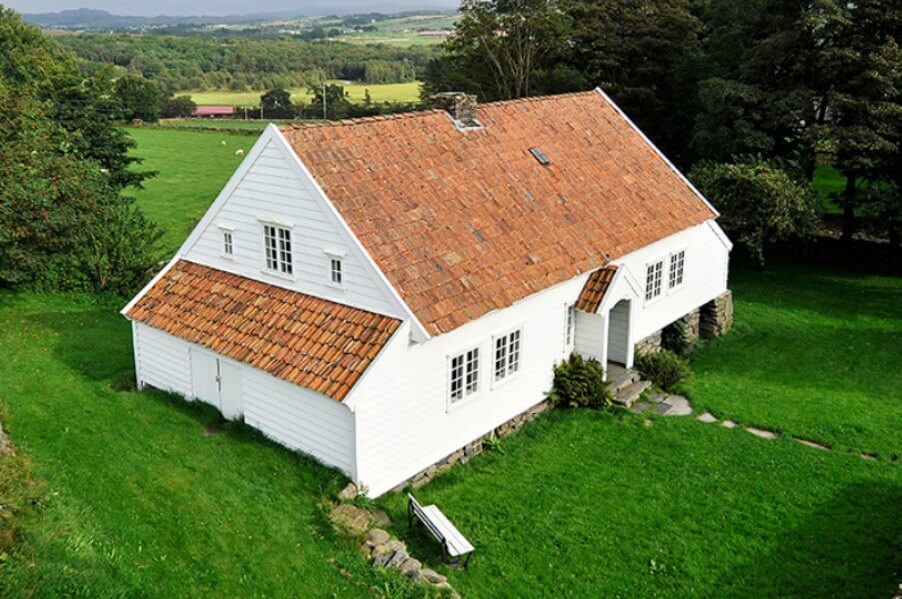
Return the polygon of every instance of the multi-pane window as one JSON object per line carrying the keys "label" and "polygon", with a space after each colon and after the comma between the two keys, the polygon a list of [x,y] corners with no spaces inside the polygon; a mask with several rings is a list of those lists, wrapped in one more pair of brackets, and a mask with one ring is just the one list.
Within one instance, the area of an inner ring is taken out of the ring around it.
{"label": "multi-pane window", "polygon": [[266,268],[273,271],[291,275],[293,271],[291,240],[291,233],[289,229],[272,225],[264,225],[265,246]]}
{"label": "multi-pane window", "polygon": [[519,371],[520,367],[521,339],[521,331],[517,330],[495,339],[494,358],[494,380],[498,382],[503,380]]}
{"label": "multi-pane window", "polygon": [[568,305],[566,309],[565,338],[565,350],[569,350],[573,348],[575,343],[576,310],[574,305]]}
{"label": "multi-pane window", "polygon": [[645,300],[648,301],[660,296],[662,289],[663,260],[660,260],[647,266]]}
{"label": "multi-pane window", "polygon": [[330,274],[331,282],[335,285],[342,285],[343,281],[342,259],[334,257],[330,259]]}
{"label": "multi-pane window", "polygon": [[479,348],[474,348],[463,353],[453,356],[450,361],[449,384],[449,395],[451,404],[476,394],[479,390]]}
{"label": "multi-pane window", "polygon": [[233,233],[230,231],[223,231],[223,251],[224,255],[229,256],[234,256],[234,250]]}
{"label": "multi-pane window", "polygon": [[676,253],[670,255],[669,274],[669,279],[668,288],[673,289],[679,286],[683,283],[684,275],[685,249]]}

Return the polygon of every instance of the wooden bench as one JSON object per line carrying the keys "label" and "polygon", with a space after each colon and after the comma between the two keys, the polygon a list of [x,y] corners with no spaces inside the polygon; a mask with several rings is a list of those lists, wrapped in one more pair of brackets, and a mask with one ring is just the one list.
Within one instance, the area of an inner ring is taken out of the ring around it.
{"label": "wooden bench", "polygon": [[408,524],[412,527],[414,518],[420,521],[423,525],[442,546],[443,553],[448,560],[455,564],[462,565],[466,568],[470,558],[475,548],[470,543],[435,505],[423,506],[414,498],[412,494],[408,493]]}

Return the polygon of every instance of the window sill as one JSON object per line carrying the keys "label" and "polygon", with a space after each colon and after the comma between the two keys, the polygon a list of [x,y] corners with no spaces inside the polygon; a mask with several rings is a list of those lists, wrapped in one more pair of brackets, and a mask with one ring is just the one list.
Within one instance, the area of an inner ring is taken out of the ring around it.
{"label": "window sill", "polygon": [[453,402],[448,397],[446,403],[446,413],[449,413],[471,403],[481,397],[483,392],[481,390]]}
{"label": "window sill", "polygon": [[523,371],[522,365],[521,368],[514,373],[510,374],[505,377],[501,379],[497,379],[493,378],[491,386],[491,389],[494,390],[498,389],[506,385],[513,380],[515,380],[520,377]]}
{"label": "window sill", "polygon": [[340,291],[345,291],[346,287],[342,284],[338,284],[333,282],[328,282],[327,286],[335,290]]}

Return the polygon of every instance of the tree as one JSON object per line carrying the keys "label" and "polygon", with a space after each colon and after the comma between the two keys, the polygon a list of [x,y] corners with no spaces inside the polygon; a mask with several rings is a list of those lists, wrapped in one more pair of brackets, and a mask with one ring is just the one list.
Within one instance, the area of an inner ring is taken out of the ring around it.
{"label": "tree", "polygon": [[733,239],[744,246],[757,261],[760,267],[764,267],[766,245],[776,241],[807,236],[814,232],[817,225],[817,196],[809,186],[793,179],[784,171],[759,159],[747,159],[734,163],[701,162],[694,167],[690,174],[690,178],[721,213],[719,222]]}
{"label": "tree", "polygon": [[160,109],[160,91],[155,83],[142,77],[127,75],[115,80],[115,96],[119,100],[122,112],[122,117],[126,120],[140,120],[153,123],[159,119]]}
{"label": "tree", "polygon": [[273,118],[282,119],[293,118],[294,114],[294,108],[291,102],[290,93],[283,88],[276,88],[268,91],[261,96],[261,108],[264,118]]}
{"label": "tree", "polygon": [[639,126],[672,157],[679,158],[686,150],[685,140],[691,134],[696,110],[696,88],[700,73],[701,51],[698,35],[701,25],[690,11],[689,0],[575,0],[569,10],[572,22],[571,51],[570,65],[581,74],[587,86],[602,87]]}
{"label": "tree", "polygon": [[[455,23],[455,34],[442,43],[443,55],[439,60],[445,65],[433,64],[427,69],[426,78],[428,93],[439,91],[470,91],[487,100],[518,98],[549,91],[542,82],[554,68],[566,66],[563,60],[568,50],[570,19],[560,0],[463,0],[460,10],[461,18]],[[466,82],[466,87],[459,85]]]}
{"label": "tree", "polygon": [[[80,75],[73,61],[35,28],[25,25],[12,10],[0,9],[0,287],[26,285],[43,289],[107,290],[122,293],[131,292],[143,282],[156,261],[153,248],[160,233],[128,199],[119,194],[124,183],[105,164],[126,165],[121,156],[97,156],[81,151],[87,139],[97,139],[104,151],[118,147],[119,138],[103,139],[103,126],[85,132],[77,127],[92,106],[63,101],[80,89],[87,102],[96,99],[93,83],[89,80],[79,87],[72,84]],[[109,117],[100,111],[97,120],[103,125]]]}
{"label": "tree", "polygon": [[165,118],[186,118],[191,116],[196,108],[196,103],[192,100],[191,96],[185,95],[181,95],[168,98],[162,102],[161,109],[161,115]]}
{"label": "tree", "polygon": [[339,84],[321,84],[317,85],[312,85],[308,88],[312,98],[310,109],[312,114],[322,118],[338,119],[347,117],[352,111],[352,106],[348,100],[343,86]]}

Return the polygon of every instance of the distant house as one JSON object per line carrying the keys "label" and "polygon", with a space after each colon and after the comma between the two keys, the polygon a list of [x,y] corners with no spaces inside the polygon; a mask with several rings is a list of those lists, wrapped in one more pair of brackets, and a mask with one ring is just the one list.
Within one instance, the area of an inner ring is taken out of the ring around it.
{"label": "distant house", "polygon": [[445,94],[445,109],[329,123],[266,128],[222,192],[169,264],[122,311],[132,323],[137,382],[213,404],[228,418],[239,418],[281,443],[333,465],[377,497],[542,402],[551,383],[553,365],[574,351],[607,363],[632,364],[636,348],[659,344],[662,327],[726,299],[730,242],[715,221],[718,213],[600,90],[589,92],[477,105],[471,96]]}
{"label": "distant house", "polygon": [[198,105],[192,113],[192,117],[209,118],[231,118],[235,116],[236,110],[234,106],[216,105]]}

